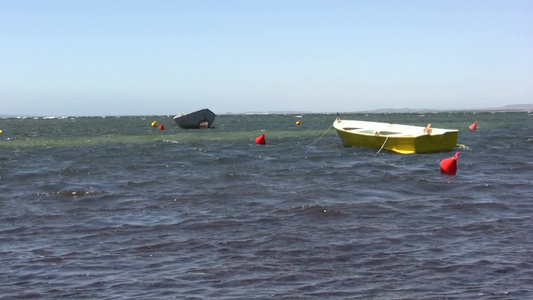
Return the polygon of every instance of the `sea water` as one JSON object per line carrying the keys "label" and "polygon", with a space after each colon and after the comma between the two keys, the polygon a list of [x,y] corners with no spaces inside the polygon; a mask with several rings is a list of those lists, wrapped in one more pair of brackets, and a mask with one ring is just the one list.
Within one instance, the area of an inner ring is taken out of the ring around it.
{"label": "sea water", "polygon": [[[0,118],[0,261],[0,299],[524,299],[533,298],[533,114],[526,112],[444,112],[420,114],[341,114],[341,118],[459,129],[458,148],[448,153],[402,155],[370,148],[344,147],[332,127],[336,114],[272,115],[218,115],[214,129],[184,130],[172,125],[172,116]],[[460,152],[456,176],[440,174],[439,162]],[[265,132],[267,145],[256,145],[253,140]],[[477,119],[478,131],[467,129]],[[156,120],[165,130],[149,125]]]}

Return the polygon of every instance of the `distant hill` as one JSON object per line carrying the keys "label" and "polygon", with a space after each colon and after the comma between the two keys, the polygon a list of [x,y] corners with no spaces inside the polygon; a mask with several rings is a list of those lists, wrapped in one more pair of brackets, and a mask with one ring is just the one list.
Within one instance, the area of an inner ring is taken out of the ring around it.
{"label": "distant hill", "polygon": [[507,105],[500,108],[500,109],[509,110],[533,110],[533,104],[513,104],[511,105]]}
{"label": "distant hill", "polygon": [[356,111],[359,113],[428,113],[435,112],[458,111],[529,111],[533,110],[533,104],[511,104],[513,105],[508,105],[501,107],[495,108],[473,109],[448,110],[421,109],[417,109],[403,108],[399,109],[391,108],[387,108],[371,110],[363,111]]}
{"label": "distant hill", "polygon": [[[533,103],[531,104],[516,104],[508,105],[501,107],[494,108],[472,109],[444,110],[426,109],[394,108],[383,108],[371,110],[359,111],[354,111],[351,113],[384,113],[382,114],[391,113],[431,113],[435,112],[458,111],[528,111],[533,110]],[[256,111],[248,111],[250,112],[239,113],[235,113],[229,112],[225,114],[241,114],[256,115],[279,114],[313,114],[313,112],[305,111],[266,111],[262,112]],[[328,113],[327,111],[322,113]],[[349,113],[348,111],[343,113]]]}

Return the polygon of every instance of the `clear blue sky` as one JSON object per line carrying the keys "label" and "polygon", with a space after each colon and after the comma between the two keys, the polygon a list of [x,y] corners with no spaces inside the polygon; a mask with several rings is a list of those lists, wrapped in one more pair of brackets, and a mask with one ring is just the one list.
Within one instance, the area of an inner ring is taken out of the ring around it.
{"label": "clear blue sky", "polygon": [[384,108],[472,109],[533,102],[533,1],[499,0],[389,0],[346,1],[328,0],[211,0],[169,1],[151,0],[0,0],[0,114],[31,115],[106,115],[177,114],[207,107],[218,113],[256,111],[278,111],[345,112]]}

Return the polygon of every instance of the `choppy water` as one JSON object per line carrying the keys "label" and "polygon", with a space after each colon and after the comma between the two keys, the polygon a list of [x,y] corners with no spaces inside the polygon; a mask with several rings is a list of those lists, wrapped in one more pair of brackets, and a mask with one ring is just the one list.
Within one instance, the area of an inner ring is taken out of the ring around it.
{"label": "choppy water", "polygon": [[[533,299],[533,137],[532,114],[524,113],[470,113],[343,115],[345,119],[361,119],[459,129],[460,152],[457,176],[440,175],[438,163],[456,152],[405,156],[375,149],[344,147],[331,126],[335,116],[326,114],[307,115],[217,116],[216,129],[187,131],[172,126],[171,116],[0,119],[0,264],[0,299]],[[268,145],[256,145],[253,140],[264,131]],[[150,126],[154,119],[166,126],[164,132]],[[471,132],[467,127],[477,119],[479,131]]]}

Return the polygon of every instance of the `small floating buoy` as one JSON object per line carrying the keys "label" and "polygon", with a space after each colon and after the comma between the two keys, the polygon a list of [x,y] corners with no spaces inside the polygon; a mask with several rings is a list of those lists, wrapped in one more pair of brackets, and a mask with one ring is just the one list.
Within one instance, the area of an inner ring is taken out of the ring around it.
{"label": "small floating buoy", "polygon": [[265,145],[266,143],[265,135],[264,133],[260,136],[259,136],[255,139],[255,143],[258,144],[260,144]]}
{"label": "small floating buoy", "polygon": [[0,134],[4,133],[2,132],[4,131],[0,129]]}
{"label": "small floating buoy", "polygon": [[477,123],[479,122],[475,121],[474,123],[469,126],[469,129],[473,131],[477,130]]}
{"label": "small floating buoy", "polygon": [[151,123],[152,128],[153,127],[157,127],[157,121],[155,121]]}
{"label": "small floating buoy", "polygon": [[159,130],[164,130],[164,126],[162,123],[159,127]]}
{"label": "small floating buoy", "polygon": [[440,169],[443,174],[455,175],[457,171],[457,160],[459,153],[460,152],[457,152],[454,157],[447,158],[442,160],[440,164]]}
{"label": "small floating buoy", "polygon": [[296,120],[296,125],[301,125],[299,124],[301,123],[299,119],[297,122]]}

